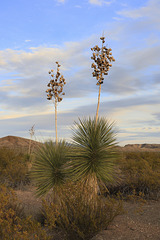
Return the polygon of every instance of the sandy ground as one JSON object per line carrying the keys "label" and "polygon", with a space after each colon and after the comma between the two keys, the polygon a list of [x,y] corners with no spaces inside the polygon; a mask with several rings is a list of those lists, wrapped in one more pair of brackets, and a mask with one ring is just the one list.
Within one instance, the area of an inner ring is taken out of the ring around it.
{"label": "sandy ground", "polygon": [[[129,202],[124,202],[124,209],[125,213],[116,217],[113,222],[109,225],[108,229],[101,232],[96,236],[91,239],[94,240],[147,240],[145,239],[152,240],[160,240],[160,201],[155,201],[151,200],[144,203],[146,204],[141,205],[141,203]],[[29,189],[24,191],[18,190],[16,192],[18,199],[22,202],[25,211],[27,215],[31,215],[36,216],[39,211],[40,213],[41,204],[41,200],[36,198],[34,194],[34,189]]]}
{"label": "sandy ground", "polygon": [[148,239],[149,240],[160,240],[160,201],[148,201],[142,206],[140,206],[140,204],[128,202],[124,202],[124,204],[125,214],[117,216],[114,220],[109,226],[107,230],[103,231],[91,240],[144,240]]}

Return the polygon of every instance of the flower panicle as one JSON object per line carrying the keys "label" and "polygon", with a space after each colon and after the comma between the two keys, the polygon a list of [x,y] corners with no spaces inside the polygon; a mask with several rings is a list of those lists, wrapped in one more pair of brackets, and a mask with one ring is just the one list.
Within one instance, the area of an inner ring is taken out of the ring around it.
{"label": "flower panicle", "polygon": [[94,63],[92,63],[91,68],[93,68],[93,70],[92,74],[97,80],[97,85],[103,84],[104,79],[104,75],[108,75],[108,70],[109,72],[110,67],[113,67],[112,66],[111,62],[113,61],[114,62],[115,60],[113,56],[112,55],[112,49],[105,46],[104,45],[105,41],[105,37],[102,37],[100,38],[102,42],[102,46],[101,48],[97,45],[91,49],[93,52],[91,58],[93,61],[94,59]]}
{"label": "flower panicle", "polygon": [[48,72],[50,76],[50,82],[46,85],[49,87],[46,91],[47,95],[47,100],[52,100],[53,96],[58,102],[60,102],[64,99],[61,97],[65,95],[64,91],[63,93],[63,88],[66,83],[64,76],[60,74],[60,70],[58,69],[62,66],[59,64],[60,63],[56,61],[57,66],[57,70],[56,74],[54,74],[54,70],[52,69]]}

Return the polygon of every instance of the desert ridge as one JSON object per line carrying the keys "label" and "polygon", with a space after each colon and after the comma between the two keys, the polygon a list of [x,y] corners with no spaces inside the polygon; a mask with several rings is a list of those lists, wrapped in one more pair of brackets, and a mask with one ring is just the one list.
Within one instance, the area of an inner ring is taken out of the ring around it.
{"label": "desert ridge", "polygon": [[[15,148],[28,149],[30,142],[31,140],[31,144],[32,148],[36,148],[36,147],[41,145],[43,143],[33,140],[32,140],[25,138],[14,136],[6,136],[1,138],[0,139],[0,148],[4,147],[11,148]],[[128,152],[143,151],[156,152],[160,152],[160,144],[149,144],[146,143],[142,144],[128,144],[123,147],[119,146],[118,145],[117,150]]]}
{"label": "desert ridge", "polygon": [[7,136],[0,138],[0,148],[6,147],[4,148],[25,149],[23,150],[28,149],[30,142],[31,142],[32,149],[33,148],[34,148],[41,145],[43,143],[41,143],[37,141],[32,140],[25,138],[14,136]]}

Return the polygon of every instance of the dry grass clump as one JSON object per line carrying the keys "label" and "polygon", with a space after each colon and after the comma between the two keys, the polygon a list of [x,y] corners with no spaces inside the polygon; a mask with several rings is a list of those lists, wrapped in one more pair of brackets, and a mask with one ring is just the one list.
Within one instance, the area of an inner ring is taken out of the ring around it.
{"label": "dry grass clump", "polygon": [[0,151],[0,182],[1,184],[5,184],[8,186],[13,187],[17,187],[21,185],[21,184],[25,184],[29,183],[28,172],[27,161],[27,157],[22,152],[13,150],[14,149],[1,148]]}
{"label": "dry grass clump", "polygon": [[90,239],[94,236],[100,231],[106,229],[110,222],[118,215],[122,213],[122,202],[109,197],[107,198],[102,198],[102,196],[97,196],[93,199],[90,199],[90,188],[84,189],[81,183],[71,183],[64,186],[61,196],[61,202],[56,202],[54,198],[51,198],[47,201],[43,201],[43,207],[45,218],[45,224],[49,229],[54,230],[58,230],[63,233],[66,237],[65,239],[69,240],[73,239],[76,240],[80,240],[84,239],[86,240]]}
{"label": "dry grass clump", "polygon": [[121,168],[121,175],[123,176],[123,180],[119,185],[118,187],[111,187],[110,190],[111,193],[115,193],[120,192],[124,195],[131,195],[135,194],[144,198],[147,198],[158,199],[160,195],[160,153],[156,152],[126,152],[125,154],[124,152],[124,157],[118,160],[117,165],[118,163],[120,170]]}
{"label": "dry grass clump", "polygon": [[37,222],[32,220],[31,219],[30,217],[26,218],[23,217],[22,209],[17,204],[17,200],[13,190],[9,189],[4,186],[0,186],[0,233],[1,239],[6,240],[48,240],[50,239],[45,230],[41,227],[40,223]]}

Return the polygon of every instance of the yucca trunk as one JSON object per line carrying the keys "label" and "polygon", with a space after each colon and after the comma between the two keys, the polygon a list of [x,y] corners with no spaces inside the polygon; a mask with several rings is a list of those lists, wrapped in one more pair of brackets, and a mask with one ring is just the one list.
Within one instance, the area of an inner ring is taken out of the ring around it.
{"label": "yucca trunk", "polygon": [[92,205],[93,208],[96,208],[97,206],[98,197],[99,187],[97,179],[97,177],[92,175],[93,176],[88,176],[88,177],[85,182],[82,183],[82,185],[83,197],[82,197],[85,204],[87,205],[89,205],[87,204]]}
{"label": "yucca trunk", "polygon": [[55,99],[55,124],[56,138],[56,147],[58,145],[58,141],[57,130],[57,96]]}
{"label": "yucca trunk", "polygon": [[98,102],[97,106],[96,117],[95,126],[96,126],[98,118],[99,107],[100,103],[100,98],[101,88],[101,84],[99,85],[99,89]]}
{"label": "yucca trunk", "polygon": [[91,194],[90,193],[90,198],[94,199],[94,197],[95,199],[98,194],[99,188],[97,178],[96,176],[90,176],[88,180],[88,184],[90,188]]}

